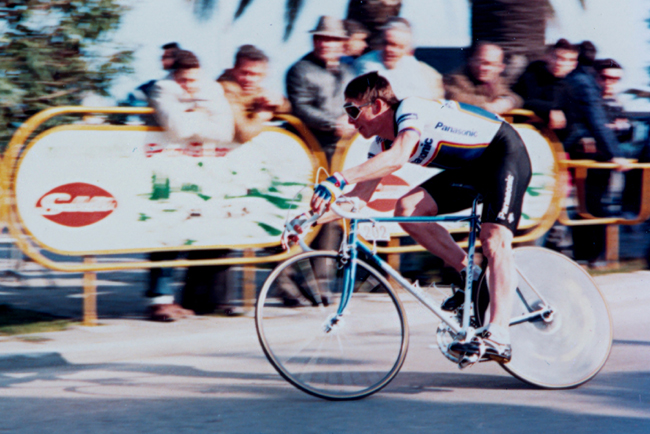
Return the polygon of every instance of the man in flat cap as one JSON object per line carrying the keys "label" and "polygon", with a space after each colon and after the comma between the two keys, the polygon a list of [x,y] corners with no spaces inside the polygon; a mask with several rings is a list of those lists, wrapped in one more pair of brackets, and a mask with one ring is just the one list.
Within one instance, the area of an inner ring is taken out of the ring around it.
{"label": "man in flat cap", "polygon": [[342,107],[344,102],[344,88],[354,75],[349,65],[341,64],[340,60],[344,53],[344,46],[348,36],[342,21],[333,17],[321,16],[315,29],[310,32],[313,36],[313,51],[307,54],[290,68],[286,77],[287,94],[293,109],[293,114],[297,117],[314,133],[330,162],[337,143],[341,137],[351,135],[354,130],[348,122]]}

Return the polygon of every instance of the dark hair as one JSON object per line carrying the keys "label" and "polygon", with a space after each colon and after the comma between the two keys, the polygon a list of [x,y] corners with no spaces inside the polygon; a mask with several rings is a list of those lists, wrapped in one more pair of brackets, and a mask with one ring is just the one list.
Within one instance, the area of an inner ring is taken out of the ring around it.
{"label": "dark hair", "polygon": [[579,46],[579,55],[578,60],[579,64],[587,66],[593,66],[596,56],[597,50],[594,44],[590,41],[583,41]]}
{"label": "dark hair", "polygon": [[575,52],[579,52],[579,48],[575,45],[570,43],[567,39],[564,38],[560,38],[551,48],[553,50],[561,49],[568,50]]}
{"label": "dark hair", "polygon": [[505,57],[505,53],[503,49],[498,43],[484,40],[480,40],[482,41],[476,41],[469,49],[467,54],[468,58],[473,58],[479,52],[481,48],[488,46],[494,46],[500,49],[504,57]]}
{"label": "dark hair", "polygon": [[163,45],[162,48],[164,50],[168,50],[172,49],[175,50],[179,50],[180,48],[180,47],[177,42],[173,42]]}
{"label": "dark hair", "polygon": [[598,59],[594,61],[594,68],[599,72],[605,69],[623,69],[621,65],[616,61],[613,59],[610,58],[606,59]]}
{"label": "dark hair", "polygon": [[235,56],[235,66],[238,66],[243,60],[256,61],[262,61],[267,62],[270,60],[263,51],[252,45],[248,44],[240,46]]}
{"label": "dark hair", "polygon": [[375,71],[357,77],[348,84],[345,90],[345,97],[365,102],[373,102],[377,99],[381,99],[391,106],[398,104],[399,100],[395,95],[391,86],[387,79]]}
{"label": "dark hair", "polygon": [[355,20],[348,19],[343,22],[346,31],[349,37],[353,35],[353,34],[357,34],[362,33],[366,35],[370,35],[370,31],[361,23]]}
{"label": "dark hair", "polygon": [[200,64],[198,58],[191,51],[185,50],[176,51],[175,60],[171,68],[173,70],[179,70],[199,68]]}

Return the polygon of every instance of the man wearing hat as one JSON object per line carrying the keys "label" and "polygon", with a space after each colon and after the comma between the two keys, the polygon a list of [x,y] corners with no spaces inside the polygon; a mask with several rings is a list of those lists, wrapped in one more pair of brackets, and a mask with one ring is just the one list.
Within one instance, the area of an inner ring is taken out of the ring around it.
{"label": "man wearing hat", "polygon": [[289,70],[286,77],[287,94],[293,108],[293,114],[300,119],[314,133],[330,162],[337,143],[341,137],[351,135],[354,130],[348,123],[342,107],[344,100],[343,92],[348,82],[354,77],[352,69],[347,65],[341,64],[340,60],[344,53],[344,46],[348,36],[341,20],[328,16],[322,16],[312,33],[314,49],[293,65]]}
{"label": "man wearing hat", "polygon": [[[313,51],[304,56],[289,69],[286,77],[287,95],[292,107],[292,111],[311,131],[319,142],[330,164],[338,142],[343,137],[351,136],[355,131],[353,126],[349,124],[343,108],[345,87],[354,77],[352,67],[340,62],[348,35],[341,20],[328,16],[321,16],[315,29],[310,32],[313,36]],[[323,227],[314,243],[318,249],[337,250],[341,239],[341,230],[336,222]],[[326,266],[317,266],[318,280],[328,280],[328,271]]]}

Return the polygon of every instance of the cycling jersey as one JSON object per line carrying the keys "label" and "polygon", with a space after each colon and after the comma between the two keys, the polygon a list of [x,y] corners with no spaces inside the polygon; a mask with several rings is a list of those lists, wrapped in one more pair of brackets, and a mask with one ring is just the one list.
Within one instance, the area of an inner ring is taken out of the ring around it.
{"label": "cycling jersey", "polygon": [[[420,139],[408,161],[414,164],[444,168],[459,168],[478,159],[495,137],[504,121],[501,117],[475,106],[448,100],[430,101],[415,97],[403,99],[395,112],[395,136],[406,130],[414,130],[420,134]],[[369,159],[381,152],[390,148],[393,142],[377,137],[371,146],[369,152]]]}

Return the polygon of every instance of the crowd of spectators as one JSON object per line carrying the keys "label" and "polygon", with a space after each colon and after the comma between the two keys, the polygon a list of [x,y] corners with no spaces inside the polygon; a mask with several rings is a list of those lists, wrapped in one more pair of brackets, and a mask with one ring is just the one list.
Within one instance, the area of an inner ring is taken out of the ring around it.
{"label": "crowd of spectators", "polygon": [[[413,30],[405,18],[387,16],[380,25],[369,26],[358,17],[344,21],[330,16],[322,16],[311,33],[314,49],[297,60],[286,73],[286,97],[264,88],[263,83],[269,67],[269,59],[258,47],[243,44],[237,52],[233,67],[224,71],[216,81],[203,75],[197,57],[173,43],[163,45],[163,68],[169,74],[161,80],[146,83],[137,89],[156,110],[158,120],[173,140],[189,142],[247,142],[261,132],[265,123],[279,113],[292,113],[307,126],[319,143],[330,165],[340,139],[351,137],[354,131],[343,110],[345,85],[355,76],[376,70],[388,78],[399,99],[414,96],[427,99],[450,99],[477,106],[502,116],[517,107],[532,111],[538,119],[555,132],[570,157],[615,162],[621,171],[627,170],[628,158],[650,161],[648,145],[631,152],[623,152],[621,143],[632,140],[631,123],[626,119],[616,93],[616,86],[624,71],[614,59],[596,60],[596,46],[587,40],[576,46],[563,38],[547,48],[544,58],[531,61],[515,78],[504,74],[508,60],[498,43],[478,40],[468,51],[467,63],[443,77],[434,68],[414,58]],[[202,313],[226,306],[225,313],[238,313],[224,287],[227,267],[200,267],[201,271],[188,271],[183,300],[198,300],[196,292],[213,294],[200,303],[185,301],[183,306]],[[173,320],[192,313],[174,303],[165,270],[152,270],[150,288],[147,294],[152,300],[152,320]],[[574,232],[574,257],[593,263],[603,258],[604,249],[604,228],[583,226]],[[612,215],[604,201],[610,181],[610,170],[590,170],[587,181],[586,205],[590,213],[597,217]],[[639,170],[628,173],[624,194],[625,212],[639,212]],[[317,248],[336,249],[340,240],[338,225],[327,225],[316,240]],[[197,258],[220,257],[224,251],[205,251],[192,253]],[[159,259],[169,258],[169,254],[152,257]]]}

